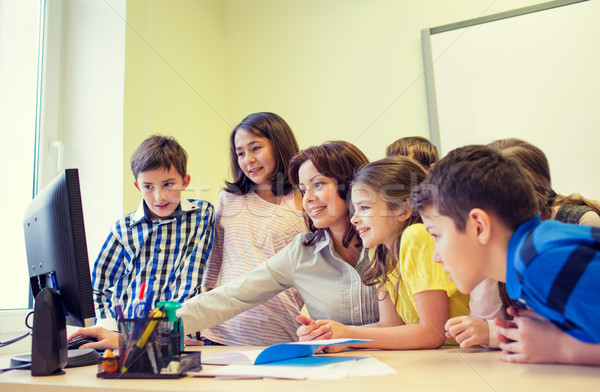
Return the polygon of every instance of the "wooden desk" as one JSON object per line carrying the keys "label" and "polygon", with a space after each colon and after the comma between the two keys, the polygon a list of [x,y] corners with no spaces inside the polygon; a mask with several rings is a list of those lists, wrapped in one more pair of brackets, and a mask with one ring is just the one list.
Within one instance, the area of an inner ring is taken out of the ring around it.
{"label": "wooden desk", "polygon": [[[600,368],[556,365],[531,365],[504,363],[498,359],[498,351],[466,350],[444,348],[436,350],[398,351],[357,350],[335,355],[371,355],[394,368],[398,372],[392,375],[365,377],[352,377],[339,380],[220,380],[201,378],[185,378],[177,380],[105,380],[96,378],[96,366],[66,369],[66,375],[32,378],[28,370],[13,370],[0,375],[0,391],[16,391],[20,392],[37,391],[105,391],[113,392],[128,391],[178,391],[285,392],[312,392],[317,391],[340,392],[433,391],[440,392],[461,391],[525,392],[542,391],[600,391]],[[225,351],[239,350],[241,347],[206,347],[200,349],[206,356]],[[8,357],[0,358],[0,366],[8,365]]]}

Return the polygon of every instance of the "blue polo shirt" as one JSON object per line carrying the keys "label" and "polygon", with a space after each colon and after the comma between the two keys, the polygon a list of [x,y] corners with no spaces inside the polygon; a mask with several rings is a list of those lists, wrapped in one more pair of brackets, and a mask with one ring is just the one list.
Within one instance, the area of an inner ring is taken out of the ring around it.
{"label": "blue polo shirt", "polygon": [[538,216],[523,223],[515,232],[509,242],[507,259],[506,288],[510,297],[524,304],[536,313],[551,321],[559,328],[575,338],[585,342],[600,343],[600,228],[563,223],[552,220],[541,222]]}

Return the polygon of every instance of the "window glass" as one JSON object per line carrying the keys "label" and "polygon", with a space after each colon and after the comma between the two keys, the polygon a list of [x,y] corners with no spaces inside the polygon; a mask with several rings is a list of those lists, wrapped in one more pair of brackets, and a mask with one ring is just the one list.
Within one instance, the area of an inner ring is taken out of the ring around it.
{"label": "window glass", "polygon": [[0,237],[0,267],[0,309],[9,309],[24,308],[28,306],[29,287],[23,229],[23,218],[25,210],[33,196],[35,147],[38,107],[38,84],[40,45],[40,31],[43,1],[37,0],[0,0],[0,87],[0,166],[2,170],[3,187],[0,193],[0,206],[2,206],[2,233]]}

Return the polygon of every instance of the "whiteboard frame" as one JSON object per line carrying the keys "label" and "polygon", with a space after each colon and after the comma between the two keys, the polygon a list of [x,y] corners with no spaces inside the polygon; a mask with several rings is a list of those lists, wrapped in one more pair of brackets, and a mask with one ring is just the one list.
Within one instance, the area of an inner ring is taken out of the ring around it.
{"label": "whiteboard frame", "polygon": [[431,46],[431,35],[449,31],[473,26],[542,11],[569,5],[588,1],[590,0],[555,0],[549,2],[476,18],[431,28],[422,29],[421,33],[422,41],[422,48],[428,119],[431,142],[438,148],[438,151],[442,151],[435,84],[434,63]]}

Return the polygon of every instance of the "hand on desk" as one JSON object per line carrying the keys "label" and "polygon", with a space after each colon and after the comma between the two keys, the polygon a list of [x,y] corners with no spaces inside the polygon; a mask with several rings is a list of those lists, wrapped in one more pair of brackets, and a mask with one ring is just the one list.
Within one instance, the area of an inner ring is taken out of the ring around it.
{"label": "hand on desk", "polygon": [[184,345],[187,346],[201,346],[205,345],[204,342],[196,339],[193,339],[187,336],[184,336]]}
{"label": "hand on desk", "polygon": [[96,327],[92,327],[82,328],[76,331],[67,337],[67,342],[77,337],[82,336],[92,337],[98,340],[97,342],[84,344],[79,348],[107,349],[105,348],[114,349],[118,349],[118,333],[104,328],[95,326]]}
{"label": "hand on desk", "polygon": [[[304,316],[299,316],[295,319],[302,324],[298,329],[297,334],[300,341],[304,341],[328,339],[332,339],[344,337],[348,337],[343,332],[346,326],[338,322],[330,320],[316,320],[316,321]],[[329,353],[340,352],[347,348],[347,346],[335,345],[337,346],[320,347],[317,352],[323,351]]]}
{"label": "hand on desk", "polygon": [[[92,337],[98,340],[96,343],[88,343],[80,346],[79,348],[107,349],[118,349],[119,341],[119,337],[118,332],[109,330],[102,327],[95,326],[93,327],[81,328],[67,337],[67,341],[70,341],[75,338],[81,336]],[[201,341],[184,336],[184,344],[187,346],[200,346],[205,344]]]}
{"label": "hand on desk", "polygon": [[459,343],[461,348],[466,348],[475,345],[488,345],[490,340],[489,337],[489,329],[487,321],[478,319],[468,316],[460,316],[449,319],[444,326],[446,331],[445,336],[448,338],[454,338]]}
{"label": "hand on desk", "polygon": [[500,341],[500,347],[502,351],[500,358],[505,361],[512,362],[547,363],[552,363],[557,362],[557,353],[561,351],[560,347],[556,346],[561,342],[562,335],[567,335],[560,330],[553,324],[545,319],[529,310],[514,307],[510,307],[507,312],[514,317],[513,321],[496,319],[495,323],[498,327],[498,337]]}
{"label": "hand on desk", "polygon": [[515,307],[508,308],[508,313],[515,317],[512,321],[496,319],[495,323],[498,327],[498,337],[501,343],[500,347],[502,351],[500,358],[505,361],[512,362],[541,363],[559,363],[600,366],[600,344],[582,342],[572,337],[558,328],[551,322],[529,310]]}
{"label": "hand on desk", "polygon": [[301,323],[301,326],[298,328],[297,333],[300,341],[306,341],[320,339],[327,339],[331,338],[329,326],[321,324],[317,327],[317,321],[311,319],[311,318],[303,316],[297,316],[296,318],[297,322]]}

